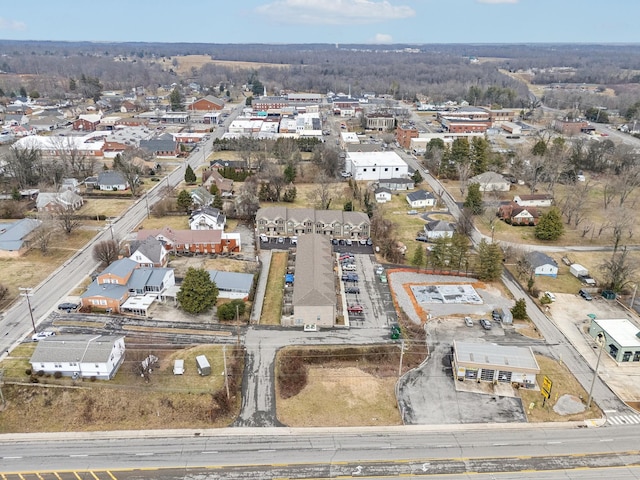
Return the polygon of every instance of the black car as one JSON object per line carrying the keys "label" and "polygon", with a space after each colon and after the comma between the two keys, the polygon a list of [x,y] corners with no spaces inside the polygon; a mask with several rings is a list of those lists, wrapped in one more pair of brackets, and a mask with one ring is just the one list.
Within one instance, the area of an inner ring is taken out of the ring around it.
{"label": "black car", "polygon": [[583,289],[580,289],[579,294],[581,297],[588,301],[594,300],[593,299],[593,298],[590,294],[590,293]]}
{"label": "black car", "polygon": [[58,310],[70,312],[70,311],[75,310],[79,307],[79,305],[74,303],[62,303],[58,305]]}
{"label": "black car", "polygon": [[500,321],[502,317],[500,313],[496,310],[493,310],[492,312],[492,316],[494,321]]}
{"label": "black car", "polygon": [[423,242],[427,242],[430,240],[427,237],[423,236],[419,236],[415,238],[416,241]]}
{"label": "black car", "polygon": [[345,293],[352,294],[358,294],[360,293],[360,289],[357,287],[346,287],[345,289]]}
{"label": "black car", "polygon": [[358,275],[353,273],[342,274],[342,281],[347,282],[358,282]]}

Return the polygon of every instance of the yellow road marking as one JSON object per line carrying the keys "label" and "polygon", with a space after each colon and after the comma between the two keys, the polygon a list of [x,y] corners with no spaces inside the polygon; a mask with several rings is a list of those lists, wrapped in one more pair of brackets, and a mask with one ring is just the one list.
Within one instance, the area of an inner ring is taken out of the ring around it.
{"label": "yellow road marking", "polygon": [[110,471],[106,471],[106,473],[110,476],[112,480],[117,480],[117,479]]}
{"label": "yellow road marking", "polygon": [[83,480],[78,474],[78,473],[74,471],[75,472],[73,472],[77,479],[79,480]]}
{"label": "yellow road marking", "polygon": [[98,476],[92,471],[89,471],[89,472],[96,480],[100,480]]}
{"label": "yellow road marking", "polygon": [[56,477],[58,480],[62,480],[62,479],[58,473],[57,472],[53,472]]}

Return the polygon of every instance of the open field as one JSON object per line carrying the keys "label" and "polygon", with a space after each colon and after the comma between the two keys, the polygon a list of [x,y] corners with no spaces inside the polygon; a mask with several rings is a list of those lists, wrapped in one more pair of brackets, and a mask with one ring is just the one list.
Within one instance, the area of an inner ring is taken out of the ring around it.
{"label": "open field", "polygon": [[103,215],[107,217],[118,217],[134,202],[134,198],[128,197],[125,198],[121,197],[119,198],[102,198],[96,199],[92,198],[86,199],[82,208],[78,212],[78,214],[83,215],[92,216]]}
{"label": "open field", "polygon": [[[149,353],[148,347],[142,350],[128,349],[127,359],[112,381],[74,381],[68,378],[37,377],[38,383],[31,385],[4,384],[4,392],[8,405],[2,412],[0,432],[123,430],[174,428],[225,427],[234,419],[239,407],[239,396],[232,391],[231,412],[223,415],[217,410],[211,394],[224,388],[224,376],[216,373],[224,370],[222,346],[200,346],[184,350],[151,352],[160,358],[159,364],[150,375],[148,383],[134,371],[134,366]],[[1,366],[6,370],[5,379],[17,375],[23,382],[29,382],[29,377],[25,373],[29,358],[36,345],[26,345],[17,348]],[[195,366],[195,355],[206,354],[214,373],[203,378],[197,374]],[[181,376],[172,375],[172,365],[175,358],[185,359],[185,373]],[[231,347],[226,349],[228,367],[231,362]]]}
{"label": "open field", "polygon": [[283,301],[284,277],[286,271],[288,256],[288,252],[273,252],[267,281],[269,286],[265,293],[260,323],[268,325],[280,325],[281,321],[282,301]]}
{"label": "open field", "polygon": [[149,218],[145,219],[140,225],[139,228],[144,229],[161,229],[165,227],[168,227],[175,230],[189,230],[189,217],[187,214],[181,215],[169,215],[161,217],[156,217],[152,214]]}
{"label": "open field", "polygon": [[[536,378],[538,385],[542,385],[543,377],[547,376],[553,383],[551,395],[543,407],[543,398],[540,392],[523,389],[518,390],[527,414],[529,422],[559,422],[601,418],[603,413],[593,401],[590,409],[580,413],[565,415],[560,415],[553,410],[554,404],[564,395],[570,395],[584,401],[586,406],[588,394],[567,368],[561,363],[540,355],[535,355],[542,372]],[[533,408],[528,407],[533,403]]]}
{"label": "open field", "polygon": [[178,64],[175,68],[179,74],[186,75],[190,74],[192,68],[200,68],[207,64],[214,64],[229,68],[233,70],[246,70],[257,69],[261,67],[280,68],[278,69],[289,68],[288,64],[275,64],[259,62],[234,61],[222,60],[214,60],[208,55],[185,55],[172,57],[166,65],[166,69],[172,68],[172,63],[175,59]]}

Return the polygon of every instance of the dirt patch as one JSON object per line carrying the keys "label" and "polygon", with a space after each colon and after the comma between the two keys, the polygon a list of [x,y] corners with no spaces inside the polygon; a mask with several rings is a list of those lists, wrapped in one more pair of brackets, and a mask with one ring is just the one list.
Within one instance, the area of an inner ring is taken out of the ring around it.
{"label": "dirt patch", "polygon": [[585,411],[586,407],[580,398],[579,398],[574,395],[564,395],[559,398],[553,408],[554,412],[558,413],[560,415],[568,415],[580,413]]}
{"label": "dirt patch", "polygon": [[[180,74],[190,74],[193,67],[198,69],[207,64],[213,64],[223,66],[235,70],[246,70],[257,69],[261,67],[279,68],[277,69],[289,68],[290,66],[286,64],[275,64],[260,62],[234,61],[222,60],[214,60],[208,55],[186,55],[184,56],[177,56],[170,58],[171,62],[166,62],[165,69],[174,68]],[[177,66],[172,66],[173,61],[177,61]]]}

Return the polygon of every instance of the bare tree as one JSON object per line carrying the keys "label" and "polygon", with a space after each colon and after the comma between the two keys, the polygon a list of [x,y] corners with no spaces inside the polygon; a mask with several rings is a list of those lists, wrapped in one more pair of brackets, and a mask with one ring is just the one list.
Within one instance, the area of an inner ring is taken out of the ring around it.
{"label": "bare tree", "polygon": [[16,181],[19,188],[37,185],[42,177],[42,160],[40,150],[33,148],[10,148],[4,158],[7,164],[6,166],[7,170]]}
{"label": "bare tree", "polygon": [[618,208],[614,214],[609,216],[611,221],[613,244],[613,251],[616,252],[618,248],[624,232],[632,225],[635,219],[635,213],[625,208]]}
{"label": "bare tree", "polygon": [[92,253],[95,260],[101,262],[104,267],[109,265],[118,259],[119,251],[119,247],[118,243],[114,240],[106,240],[99,242],[95,245]]}
{"label": "bare tree", "polygon": [[137,149],[127,149],[121,154],[116,155],[113,164],[113,169],[122,173],[129,186],[132,196],[136,196],[139,189],[139,176],[142,170],[140,164],[138,153],[142,153]]}
{"label": "bare tree", "polygon": [[81,226],[82,222],[78,218],[75,212],[70,208],[65,208],[61,207],[55,215],[55,219],[61,229],[68,235]]}
{"label": "bare tree", "polygon": [[237,193],[233,206],[234,206],[234,212],[232,212],[235,216],[241,219],[250,219],[254,217],[260,206],[258,195],[258,185],[254,175],[247,178]]}
{"label": "bare tree", "polygon": [[591,187],[590,182],[580,182],[575,184],[568,189],[566,197],[557,203],[562,215],[566,218],[567,224],[573,224],[577,228],[584,219],[586,214],[585,210],[585,206]]}
{"label": "bare tree", "polygon": [[34,230],[32,238],[33,244],[39,249],[43,256],[48,255],[51,242],[53,238],[55,232],[52,224],[51,219],[47,218],[48,219],[43,220],[41,225]]}
{"label": "bare tree", "polygon": [[620,251],[613,253],[610,259],[603,262],[600,266],[600,270],[603,274],[605,278],[605,286],[615,292],[620,292],[629,284],[637,268],[637,264],[629,257],[627,248],[623,247]]}
{"label": "bare tree", "polygon": [[54,145],[60,158],[63,163],[68,174],[74,177],[85,178],[94,174],[96,162],[95,157],[88,156],[78,149],[71,137],[54,137]]}
{"label": "bare tree", "polygon": [[330,180],[324,173],[322,173],[316,177],[315,182],[317,187],[309,192],[308,197],[309,201],[313,203],[317,209],[324,210],[329,209],[332,199],[331,197]]}

